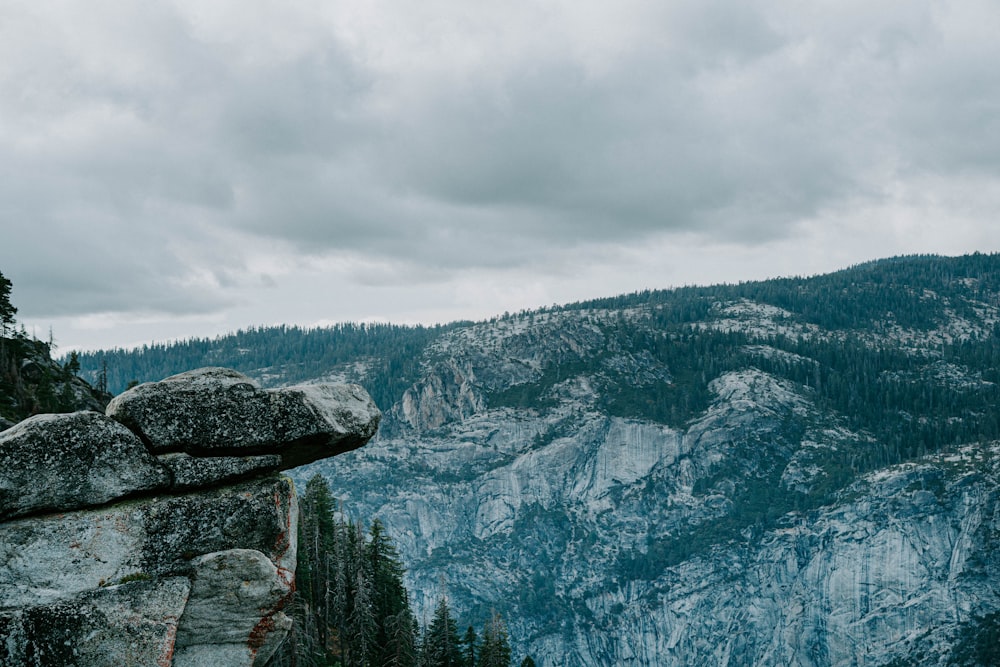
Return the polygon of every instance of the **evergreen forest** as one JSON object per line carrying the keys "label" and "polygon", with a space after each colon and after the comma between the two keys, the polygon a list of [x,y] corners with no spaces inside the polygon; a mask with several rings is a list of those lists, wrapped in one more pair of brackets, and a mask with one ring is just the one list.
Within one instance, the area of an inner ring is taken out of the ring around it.
{"label": "evergreen forest", "polygon": [[[931,336],[940,327],[961,318],[978,319],[983,306],[996,305],[1000,287],[1000,255],[975,254],[961,257],[915,256],[880,260],[825,275],[643,292],[496,317],[493,322],[524,320],[529,338],[534,321],[552,315],[598,328],[605,342],[601,350],[558,350],[546,358],[539,377],[529,382],[482,384],[490,407],[542,409],[552,404],[552,388],[562,379],[587,373],[599,383],[602,406],[609,414],[643,419],[680,427],[709,406],[711,380],[728,371],[754,367],[809,388],[819,406],[847,416],[849,428],[869,434],[878,446],[860,448],[833,466],[841,472],[830,477],[831,490],[855,474],[929,453],[957,443],[1000,438],[1000,412],[991,408],[1000,402],[1000,322],[990,330]],[[360,382],[385,412],[418,380],[430,346],[450,332],[475,326],[459,322],[431,327],[349,323],[323,328],[276,327],[247,329],[226,336],[79,354],[81,376],[116,393],[137,382],[154,381],[172,374],[208,365],[228,366],[256,378],[266,386],[321,378],[338,368],[343,379]],[[744,302],[779,308],[793,333],[759,333],[736,326],[729,329],[704,324],[719,318],[719,304]],[[615,369],[608,364],[624,354],[664,370],[659,376],[638,381],[632,368]],[[526,344],[541,346],[559,330],[540,333]],[[907,331],[915,340],[905,345],[895,335]],[[962,381],[946,381],[949,373],[962,375]],[[802,335],[811,330],[824,335]]]}
{"label": "evergreen forest", "polygon": [[[394,543],[377,518],[366,529],[362,523],[349,519],[331,495],[327,481],[319,474],[310,479],[300,500],[298,556],[295,593],[289,611],[294,623],[288,638],[269,663],[269,667],[511,667],[512,650],[505,620],[495,611],[484,623],[479,633],[472,624],[460,635],[459,624],[445,594],[441,595],[430,621],[422,626],[412,611],[404,579],[405,569]],[[532,659],[526,656],[519,665],[535,665]]]}

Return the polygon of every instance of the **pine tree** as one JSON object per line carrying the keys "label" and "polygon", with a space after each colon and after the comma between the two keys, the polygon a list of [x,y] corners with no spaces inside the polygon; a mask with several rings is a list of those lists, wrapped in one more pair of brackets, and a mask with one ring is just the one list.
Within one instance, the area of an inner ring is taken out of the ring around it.
{"label": "pine tree", "polygon": [[511,651],[509,640],[509,633],[503,620],[499,613],[494,612],[493,616],[486,624],[484,628],[482,643],[477,667],[510,667]]}
{"label": "pine tree", "polygon": [[330,630],[333,619],[333,614],[328,593],[329,587],[330,554],[336,551],[334,547],[336,529],[333,517],[334,502],[325,479],[318,475],[309,480],[300,503],[299,536],[299,554],[296,577],[297,597],[303,606],[304,622],[302,646],[317,664],[324,664],[326,652],[330,642]]}
{"label": "pine tree", "polygon": [[348,580],[351,587],[352,598],[346,620],[346,632],[342,640],[345,644],[344,659],[345,667],[366,667],[375,656],[375,643],[377,628],[374,605],[373,576],[367,556],[367,547],[362,526],[353,524],[349,524],[350,548],[348,554],[350,561],[350,576]]}
{"label": "pine tree", "polygon": [[70,376],[78,376],[80,369],[79,354],[74,350],[70,354],[69,358],[65,365],[65,371]]}
{"label": "pine tree", "polygon": [[534,660],[530,656],[526,656],[522,661],[520,667],[536,667]]}
{"label": "pine tree", "polygon": [[465,667],[475,667],[477,653],[479,649],[478,638],[472,624],[467,629],[465,634],[462,639],[462,650]]}
{"label": "pine tree", "polygon": [[15,321],[14,316],[18,310],[10,303],[10,296],[12,288],[12,283],[0,273],[0,335],[6,336],[8,331],[12,330]]}
{"label": "pine tree", "polygon": [[415,620],[409,606],[408,595],[403,582],[404,569],[395,546],[385,532],[383,524],[376,518],[370,526],[367,553],[368,566],[373,578],[372,586],[374,617],[376,621],[376,632],[375,643],[378,648],[378,664],[383,665],[407,664],[405,656],[412,653],[412,648],[415,644],[415,638],[412,634]]}
{"label": "pine tree", "polygon": [[456,623],[452,617],[446,598],[442,597],[437,606],[431,624],[424,633],[423,648],[423,664],[427,667],[461,667],[463,663],[459,642]]}

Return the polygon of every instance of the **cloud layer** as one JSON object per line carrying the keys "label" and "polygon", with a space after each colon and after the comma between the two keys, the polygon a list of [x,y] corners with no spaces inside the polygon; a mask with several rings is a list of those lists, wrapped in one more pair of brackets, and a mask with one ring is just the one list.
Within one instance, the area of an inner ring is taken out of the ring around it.
{"label": "cloud layer", "polygon": [[[184,0],[17,3],[0,1],[0,269],[15,281],[16,299],[25,317],[206,317],[283,297],[280,289],[337,279],[363,288],[449,285],[452,296],[469,290],[454,281],[511,279],[516,294],[536,294],[533,283],[564,280],[597,262],[618,276],[647,248],[775,249],[827,238],[849,258],[867,246],[891,251],[996,249],[1000,234],[990,231],[1000,172],[1000,6],[988,1],[826,2],[512,2],[489,6],[445,0],[417,3],[394,0],[199,2]],[[763,260],[776,274],[804,270],[777,257]],[[274,311],[274,317],[322,318]],[[882,240],[843,239],[847,232]]]}

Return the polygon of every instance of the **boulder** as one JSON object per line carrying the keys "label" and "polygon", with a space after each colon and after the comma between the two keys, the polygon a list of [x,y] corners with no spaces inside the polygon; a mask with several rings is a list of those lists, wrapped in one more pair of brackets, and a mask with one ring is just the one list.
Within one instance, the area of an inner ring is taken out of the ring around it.
{"label": "boulder", "polygon": [[193,574],[193,560],[204,554],[238,548],[253,549],[263,553],[290,578],[295,568],[297,511],[293,485],[287,478],[271,477],[185,495],[133,500],[98,509],[19,519],[0,524],[0,603],[0,609],[41,605],[137,576],[161,577]]}
{"label": "boulder", "polygon": [[42,415],[32,417],[0,433],[0,520],[49,511],[62,511],[102,504],[138,493],[167,489],[171,483],[171,473],[151,455],[137,436],[117,422],[97,413],[78,412],[70,414]]}
{"label": "boulder", "polygon": [[360,447],[375,433],[382,415],[364,389],[356,385],[305,385],[275,390],[265,390],[245,375],[225,368],[204,368],[175,375],[158,382],[139,385],[113,399],[107,409],[107,414],[137,433],[154,453],[177,452],[206,456],[239,456],[276,453],[282,456],[282,469],[293,467]]}
{"label": "boulder", "polygon": [[291,598],[293,590],[292,581],[261,552],[247,549],[235,549],[201,556],[192,563],[194,570],[191,596],[178,630],[174,666],[179,667],[212,667],[236,664],[266,664],[292,625],[292,620],[281,611]]}
{"label": "boulder", "polygon": [[250,667],[267,663],[287,634],[292,623],[283,611],[294,591],[298,517],[294,485],[277,471],[361,446],[375,433],[381,415],[365,391],[358,386],[315,385],[266,392],[245,376],[223,369],[202,369],[136,388],[114,400],[106,415],[89,412],[33,417],[0,433],[0,663],[3,667],[74,666]]}
{"label": "boulder", "polygon": [[187,577],[171,577],[159,580],[139,581],[87,591],[71,598],[48,604],[0,613],[0,637],[5,638],[0,644],[0,665],[58,665],[62,667],[159,667],[179,663],[171,661],[174,652],[178,621],[187,602],[191,584]]}

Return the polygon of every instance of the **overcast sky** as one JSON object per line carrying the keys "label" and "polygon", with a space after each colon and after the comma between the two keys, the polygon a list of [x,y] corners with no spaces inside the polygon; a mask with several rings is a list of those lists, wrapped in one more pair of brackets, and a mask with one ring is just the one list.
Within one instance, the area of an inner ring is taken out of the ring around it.
{"label": "overcast sky", "polygon": [[1000,250],[1000,4],[995,0],[573,1],[480,3],[463,0],[63,0],[0,0],[0,271],[11,280],[20,320],[43,339],[51,326],[61,352],[218,334],[252,325],[359,321],[428,322],[483,318],[498,313],[643,289],[824,272],[878,257],[921,252],[948,254]]}

